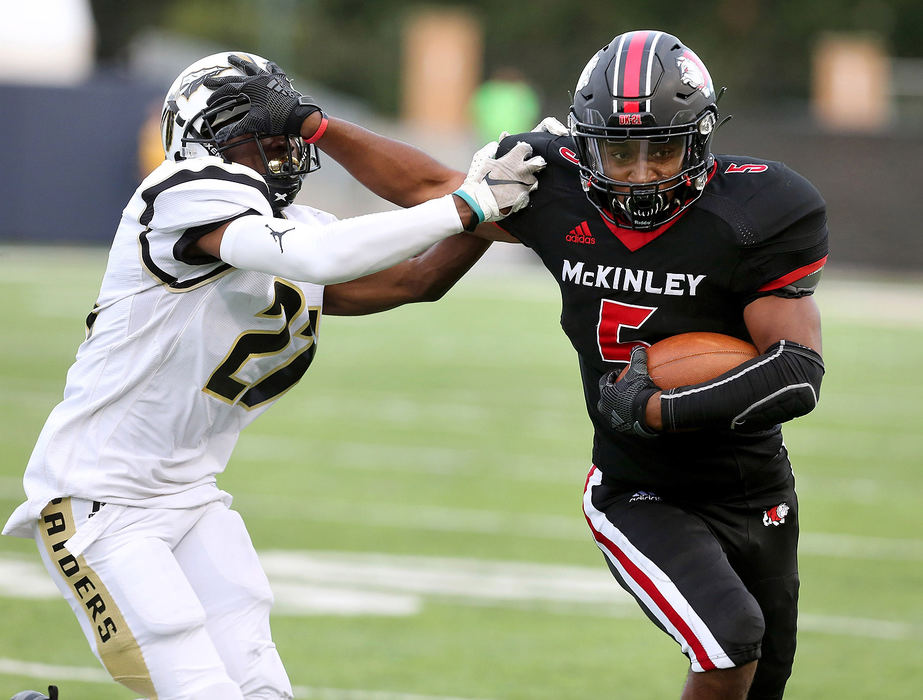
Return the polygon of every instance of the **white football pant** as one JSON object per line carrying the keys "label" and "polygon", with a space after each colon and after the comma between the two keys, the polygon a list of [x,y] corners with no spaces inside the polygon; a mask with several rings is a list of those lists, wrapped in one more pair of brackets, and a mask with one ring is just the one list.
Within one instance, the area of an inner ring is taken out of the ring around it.
{"label": "white football pant", "polygon": [[[42,511],[35,538],[49,572],[76,615],[92,649],[115,680],[147,698],[162,700],[231,700],[244,699],[275,700],[292,698],[292,688],[271,638],[269,618],[273,595],[240,515],[219,501],[187,510],[130,507],[66,498],[53,501]],[[73,553],[64,545],[73,535],[91,523],[100,531]]]}

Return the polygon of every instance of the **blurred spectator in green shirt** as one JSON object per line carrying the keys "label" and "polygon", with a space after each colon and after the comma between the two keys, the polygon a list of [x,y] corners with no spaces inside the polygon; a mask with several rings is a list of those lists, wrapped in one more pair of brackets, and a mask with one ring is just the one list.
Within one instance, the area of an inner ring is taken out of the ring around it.
{"label": "blurred spectator in green shirt", "polygon": [[496,71],[490,79],[481,84],[473,96],[470,105],[471,116],[480,141],[489,141],[497,139],[498,135],[504,131],[514,134],[531,130],[537,122],[540,112],[540,103],[535,90],[528,84],[520,71],[511,67],[503,67]]}

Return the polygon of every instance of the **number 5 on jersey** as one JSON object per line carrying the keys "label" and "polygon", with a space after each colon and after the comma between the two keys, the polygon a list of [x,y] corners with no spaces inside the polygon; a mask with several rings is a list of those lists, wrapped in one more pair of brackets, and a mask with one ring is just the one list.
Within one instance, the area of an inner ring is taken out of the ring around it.
{"label": "number 5 on jersey", "polygon": [[657,309],[654,307],[638,306],[614,301],[607,299],[601,299],[599,322],[597,328],[597,340],[601,358],[609,362],[629,362],[631,349],[637,345],[649,346],[651,344],[641,341],[626,342],[622,337],[622,329],[639,329]]}

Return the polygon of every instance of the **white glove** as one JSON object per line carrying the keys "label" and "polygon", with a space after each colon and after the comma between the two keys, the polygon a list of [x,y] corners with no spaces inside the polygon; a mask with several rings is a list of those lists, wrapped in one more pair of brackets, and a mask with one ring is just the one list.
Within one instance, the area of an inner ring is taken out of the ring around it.
{"label": "white glove", "polygon": [[[569,129],[555,117],[545,117],[538,125],[532,129],[532,133],[542,132],[546,132],[556,136],[565,136],[570,134]],[[497,141],[502,143],[502,140],[510,135],[508,131],[503,131],[498,137]]]}
{"label": "white glove", "polygon": [[536,132],[547,132],[556,136],[564,136],[569,135],[569,129],[556,118],[554,117],[546,117],[531,131]]}
{"label": "white glove", "polygon": [[499,158],[494,158],[499,144],[493,140],[474,154],[466,179],[460,188],[453,193],[465,200],[478,218],[478,223],[497,221],[527,205],[530,192],[538,187],[536,173],[546,166],[545,160],[539,156],[528,158],[532,153],[531,145],[519,141],[514,148]]}

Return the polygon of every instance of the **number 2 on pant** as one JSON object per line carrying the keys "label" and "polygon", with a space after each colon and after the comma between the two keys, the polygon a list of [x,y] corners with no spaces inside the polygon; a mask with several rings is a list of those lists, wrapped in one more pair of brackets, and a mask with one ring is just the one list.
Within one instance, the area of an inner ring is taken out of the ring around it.
{"label": "number 2 on pant", "polygon": [[[313,360],[316,350],[316,331],[321,307],[310,307],[307,312],[308,321],[292,334],[291,326],[304,310],[305,300],[301,290],[287,282],[277,278],[274,283],[274,300],[269,307],[255,316],[262,318],[280,318],[286,321],[279,331],[250,330],[239,335],[229,353],[212,374],[202,391],[231,403],[237,401],[248,409],[257,407],[277,397],[293,386],[304,374]],[[284,362],[255,381],[248,383],[235,376],[251,359],[281,354],[296,339],[308,340],[307,344],[293,354],[289,354]]]}
{"label": "number 2 on pant", "polygon": [[641,341],[624,342],[621,336],[623,329],[639,329],[657,309],[654,307],[638,306],[614,301],[607,299],[601,299],[599,322],[597,328],[597,340],[600,353],[603,360],[611,362],[629,362],[631,349],[637,345],[650,345]]}

